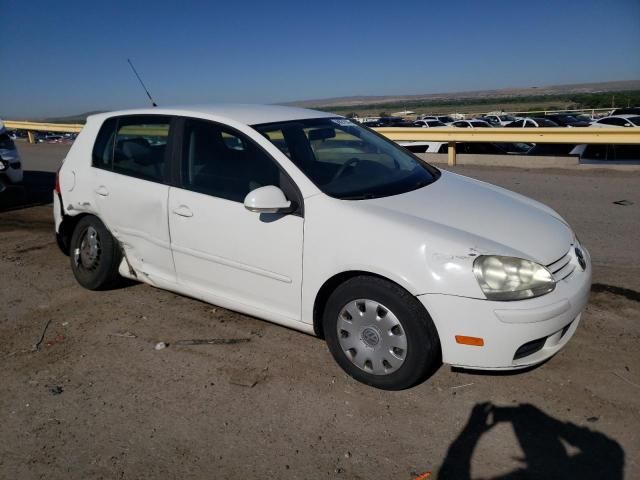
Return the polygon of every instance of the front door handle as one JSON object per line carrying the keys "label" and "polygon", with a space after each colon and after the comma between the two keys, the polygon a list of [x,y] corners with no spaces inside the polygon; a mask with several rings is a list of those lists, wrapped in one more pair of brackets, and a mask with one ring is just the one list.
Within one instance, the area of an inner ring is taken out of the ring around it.
{"label": "front door handle", "polygon": [[109,191],[108,190],[105,186],[101,185],[95,189],[95,193],[101,196],[105,196],[105,197],[109,195]]}
{"label": "front door handle", "polygon": [[180,206],[173,210],[173,213],[180,216],[185,217],[192,217],[193,213],[188,207],[184,205],[180,205]]}

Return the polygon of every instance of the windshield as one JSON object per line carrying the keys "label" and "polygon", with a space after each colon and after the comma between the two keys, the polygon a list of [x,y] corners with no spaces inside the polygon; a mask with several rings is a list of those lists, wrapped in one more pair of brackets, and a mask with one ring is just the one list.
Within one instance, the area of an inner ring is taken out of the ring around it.
{"label": "windshield", "polygon": [[556,118],[563,122],[568,123],[575,123],[580,121],[575,117],[571,115],[560,115],[556,117]]}
{"label": "windshield", "polygon": [[374,132],[344,118],[320,118],[259,125],[252,126],[269,140],[294,162],[308,178],[326,194],[336,198],[353,200],[374,198],[400,194],[423,187],[435,181],[440,175],[439,171],[415,157],[404,149]]}
{"label": "windshield", "polygon": [[582,122],[586,122],[591,123],[592,121],[592,120],[589,116],[580,114],[578,115],[571,115],[577,120]]}
{"label": "windshield", "polygon": [[509,122],[517,120],[515,118],[515,117],[508,115],[502,115],[498,117],[502,121],[509,121]]}
{"label": "windshield", "polygon": [[547,119],[543,118],[534,118],[534,119],[538,124],[541,127],[557,127],[558,125],[557,123]]}

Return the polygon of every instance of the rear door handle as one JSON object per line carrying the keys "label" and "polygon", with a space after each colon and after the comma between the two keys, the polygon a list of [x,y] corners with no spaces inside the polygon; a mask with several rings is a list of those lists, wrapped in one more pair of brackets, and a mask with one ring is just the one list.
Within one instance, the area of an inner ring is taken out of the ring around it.
{"label": "rear door handle", "polygon": [[193,213],[188,207],[184,205],[180,205],[179,207],[173,210],[173,213],[180,216],[185,217],[192,217]]}
{"label": "rear door handle", "polygon": [[95,189],[95,193],[102,196],[107,196],[109,195],[109,191],[108,190],[105,186],[102,185]]}

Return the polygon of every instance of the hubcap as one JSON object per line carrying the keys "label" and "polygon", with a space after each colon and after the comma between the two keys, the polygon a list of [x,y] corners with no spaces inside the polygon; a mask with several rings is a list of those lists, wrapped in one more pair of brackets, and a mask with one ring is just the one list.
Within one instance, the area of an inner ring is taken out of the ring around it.
{"label": "hubcap", "polygon": [[350,302],[343,307],[339,314],[337,325],[338,338],[340,346],[348,359],[361,370],[376,375],[386,375],[392,373],[402,366],[405,360],[407,351],[407,340],[404,329],[395,314],[385,306],[373,300],[367,299],[358,299]]}
{"label": "hubcap", "polygon": [[101,251],[100,240],[97,232],[92,226],[88,227],[83,236],[79,248],[75,248],[74,255],[76,266],[81,266],[87,270],[92,270],[98,265]]}

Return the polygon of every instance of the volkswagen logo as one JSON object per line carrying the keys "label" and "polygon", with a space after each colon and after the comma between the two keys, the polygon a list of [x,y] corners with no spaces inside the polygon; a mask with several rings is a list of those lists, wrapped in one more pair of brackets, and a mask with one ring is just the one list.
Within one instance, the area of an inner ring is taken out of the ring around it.
{"label": "volkswagen logo", "polygon": [[368,327],[363,330],[362,335],[362,339],[365,344],[370,347],[375,347],[379,343],[380,339],[379,335],[376,330],[370,327]]}
{"label": "volkswagen logo", "polygon": [[583,271],[586,269],[586,261],[584,257],[584,255],[581,249],[577,247],[575,249],[575,254],[577,258],[579,264]]}

